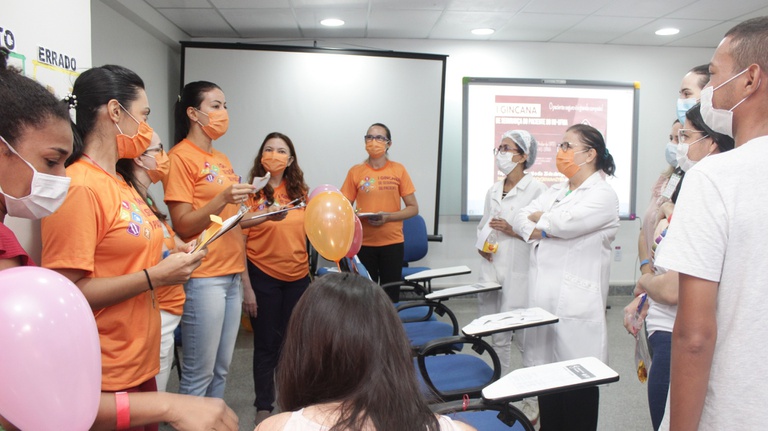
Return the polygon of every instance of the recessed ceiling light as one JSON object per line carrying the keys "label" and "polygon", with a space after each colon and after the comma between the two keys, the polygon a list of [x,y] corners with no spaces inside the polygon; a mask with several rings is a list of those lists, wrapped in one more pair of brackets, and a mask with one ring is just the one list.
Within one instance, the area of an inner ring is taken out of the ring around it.
{"label": "recessed ceiling light", "polygon": [[663,28],[658,30],[654,33],[657,35],[664,36],[677,35],[680,31],[679,29],[675,28]]}
{"label": "recessed ceiling light", "polygon": [[492,34],[496,31],[495,30],[490,28],[477,28],[479,29],[475,29],[471,30],[471,33],[475,35],[488,35]]}
{"label": "recessed ceiling light", "polygon": [[334,18],[328,18],[330,19],[325,19],[319,22],[324,26],[335,27],[342,26],[346,23],[343,20]]}

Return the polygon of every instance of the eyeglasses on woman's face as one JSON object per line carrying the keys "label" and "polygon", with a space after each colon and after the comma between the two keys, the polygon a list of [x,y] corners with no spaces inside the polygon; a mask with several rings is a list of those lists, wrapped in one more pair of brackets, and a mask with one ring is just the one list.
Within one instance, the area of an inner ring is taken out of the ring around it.
{"label": "eyeglasses on woman's face", "polygon": [[385,143],[389,142],[391,140],[386,137],[387,136],[379,135],[365,135],[363,139],[367,142],[375,140],[376,142]]}

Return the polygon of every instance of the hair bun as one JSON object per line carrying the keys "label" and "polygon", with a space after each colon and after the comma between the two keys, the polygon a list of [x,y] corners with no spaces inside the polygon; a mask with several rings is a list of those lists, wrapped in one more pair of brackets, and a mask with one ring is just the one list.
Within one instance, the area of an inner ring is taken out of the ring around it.
{"label": "hair bun", "polygon": [[10,52],[7,47],[0,47],[0,73],[5,72],[7,69],[7,62]]}

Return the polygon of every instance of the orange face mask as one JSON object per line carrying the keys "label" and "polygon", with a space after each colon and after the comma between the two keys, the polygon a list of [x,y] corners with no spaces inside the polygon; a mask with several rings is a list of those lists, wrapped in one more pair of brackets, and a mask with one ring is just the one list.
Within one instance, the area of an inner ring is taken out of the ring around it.
{"label": "orange face mask", "polygon": [[140,122],[133,117],[121,104],[120,106],[128,115],[132,119],[138,124],[138,129],[136,134],[132,136],[124,134],[117,123],[114,123],[120,133],[116,137],[118,154],[118,158],[135,158],[144,153],[151,143],[151,139],[153,135],[153,129],[145,122]]}
{"label": "orange face mask", "polygon": [[262,157],[261,163],[264,168],[272,174],[277,173],[284,171],[287,166],[290,155],[278,153],[273,151],[273,152],[263,154]]}
{"label": "orange face mask", "polygon": [[370,158],[375,159],[382,157],[386,153],[387,149],[386,144],[382,142],[378,142],[374,140],[366,141],[366,150],[370,157]]}
{"label": "orange face mask", "polygon": [[208,113],[195,109],[198,112],[208,117],[209,121],[207,125],[203,125],[198,119],[198,122],[206,136],[213,140],[217,140],[227,132],[229,120],[227,111],[223,109],[212,111]]}
{"label": "orange face mask", "polygon": [[[556,166],[559,172],[566,176],[567,178],[571,178],[578,173],[581,168],[581,165],[585,164],[586,162],[579,164],[574,163],[574,159],[576,152],[572,151],[564,151],[558,150],[556,157]],[[590,151],[588,150],[578,152],[580,153]]]}
{"label": "orange face mask", "polygon": [[165,152],[161,152],[154,155],[154,158],[156,166],[152,169],[148,169],[147,173],[149,174],[150,179],[153,184],[157,183],[162,180],[166,177],[170,170],[170,160],[168,156]]}

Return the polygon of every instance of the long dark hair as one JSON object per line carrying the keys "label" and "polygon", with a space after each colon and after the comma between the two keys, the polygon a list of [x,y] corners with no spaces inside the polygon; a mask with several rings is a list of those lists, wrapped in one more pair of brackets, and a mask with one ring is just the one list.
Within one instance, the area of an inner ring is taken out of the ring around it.
{"label": "long dark hair", "polygon": [[72,94],[76,96],[77,104],[76,109],[75,144],[73,153],[66,163],[70,164],[82,157],[84,138],[94,130],[99,109],[113,99],[117,100],[127,110],[131,103],[138,98],[139,90],[146,89],[143,80],[134,72],[127,68],[117,65],[105,65],[87,70],[78,76],[73,86]]}
{"label": "long dark hair", "polygon": [[175,105],[174,112],[175,125],[174,136],[174,144],[179,142],[185,138],[189,133],[191,125],[189,117],[187,115],[187,108],[192,107],[198,110],[203,101],[206,93],[215,89],[220,89],[219,85],[206,81],[197,81],[186,84],[183,88]]}
{"label": "long dark hair", "polygon": [[126,182],[133,186],[151,210],[160,221],[163,222],[167,221],[168,216],[160,210],[155,203],[154,199],[149,192],[148,188],[139,182],[136,177],[133,170],[135,165],[134,159],[119,159],[116,165],[116,172],[121,175]]}
{"label": "long dark hair", "polygon": [[278,402],[284,410],[296,410],[315,404],[339,402],[339,418],[331,430],[363,429],[370,422],[377,430],[436,431],[440,428],[436,417],[430,410],[420,391],[411,357],[409,344],[402,325],[390,300],[381,288],[366,278],[353,273],[335,273],[317,278],[308,288],[296,306],[288,327],[277,372]]}
{"label": "long dark hair", "polygon": [[[293,163],[285,169],[284,176],[286,183],[286,190],[290,199],[293,200],[305,196],[308,190],[308,187],[304,180],[303,172],[299,165],[294,145],[289,137],[279,132],[271,132],[264,139],[254,160],[254,163],[249,173],[248,182],[251,183],[255,177],[261,177],[267,174],[261,163],[264,147],[268,140],[275,138],[283,140],[287,145],[289,149],[291,158],[293,156]],[[261,192],[265,197],[268,202],[274,202],[274,190],[271,185],[267,184]]]}
{"label": "long dark hair", "polygon": [[56,99],[50,92],[37,82],[21,74],[18,70],[8,67],[7,58],[9,51],[5,48],[0,48],[0,133],[10,145],[15,146],[16,140],[20,138],[26,128],[36,128],[44,126],[50,119],[59,119],[70,122],[68,103]]}
{"label": "long dark hair", "polygon": [[580,136],[582,141],[597,152],[597,169],[602,171],[608,175],[613,176],[615,172],[616,167],[612,156],[607,149],[603,136],[596,128],[585,124],[574,124],[567,129],[567,131],[572,131],[576,133]]}
{"label": "long dark hair", "polygon": [[728,136],[716,132],[706,125],[700,111],[700,104],[698,103],[686,111],[686,119],[691,122],[691,123],[695,129],[703,132],[713,139],[721,153],[733,149],[735,144],[734,139]]}

